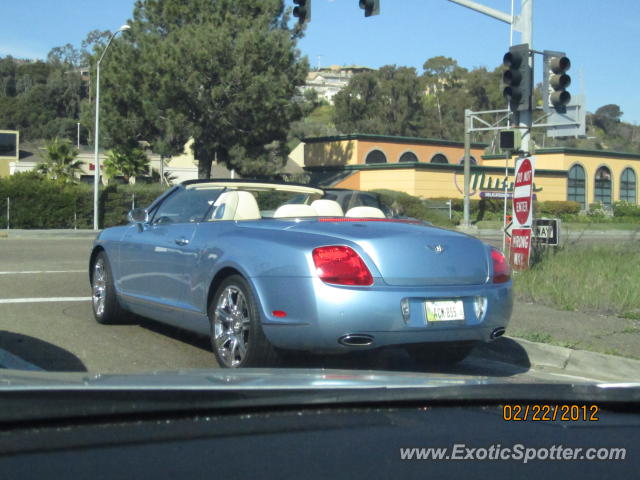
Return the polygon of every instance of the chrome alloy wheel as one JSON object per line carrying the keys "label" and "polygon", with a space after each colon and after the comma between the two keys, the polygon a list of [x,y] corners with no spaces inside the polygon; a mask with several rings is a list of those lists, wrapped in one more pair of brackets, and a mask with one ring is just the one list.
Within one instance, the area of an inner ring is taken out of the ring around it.
{"label": "chrome alloy wheel", "polygon": [[250,323],[249,308],[243,292],[237,287],[229,284],[218,298],[214,316],[214,344],[220,359],[222,359],[226,367],[239,367],[246,356],[249,343]]}
{"label": "chrome alloy wheel", "polygon": [[105,307],[106,295],[106,275],[104,259],[99,257],[94,266],[93,272],[92,293],[92,301],[95,314],[99,317],[103,315]]}

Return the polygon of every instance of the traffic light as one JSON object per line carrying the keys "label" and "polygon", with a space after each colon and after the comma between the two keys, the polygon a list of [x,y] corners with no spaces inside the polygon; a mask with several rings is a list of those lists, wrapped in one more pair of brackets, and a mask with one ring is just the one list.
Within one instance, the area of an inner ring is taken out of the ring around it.
{"label": "traffic light", "polygon": [[543,89],[545,96],[543,100],[543,110],[548,113],[552,107],[557,112],[562,113],[566,113],[566,106],[571,102],[571,94],[566,89],[571,83],[571,77],[565,73],[570,69],[571,63],[568,57],[565,56],[564,52],[544,51],[544,66]]}
{"label": "traffic light", "polygon": [[501,150],[510,151],[519,151],[521,148],[521,134],[520,130],[516,129],[507,129],[499,132],[499,145]]}
{"label": "traffic light", "polygon": [[510,47],[509,52],[504,55],[502,64],[508,68],[503,74],[503,82],[504,86],[503,93],[504,97],[509,101],[511,112],[527,110],[531,110],[532,82],[532,69],[529,63],[529,44],[522,44]]}
{"label": "traffic light", "polygon": [[303,25],[311,20],[311,0],[293,0],[295,5],[296,5],[293,10],[293,16],[298,18],[298,24]]}
{"label": "traffic light", "polygon": [[365,18],[373,15],[378,15],[380,12],[380,0],[359,0],[359,7],[365,11]]}

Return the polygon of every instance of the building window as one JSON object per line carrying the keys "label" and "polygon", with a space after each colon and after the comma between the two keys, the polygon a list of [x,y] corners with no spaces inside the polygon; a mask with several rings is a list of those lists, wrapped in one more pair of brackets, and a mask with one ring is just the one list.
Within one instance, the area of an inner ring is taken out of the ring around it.
{"label": "building window", "polygon": [[634,171],[630,168],[626,168],[622,173],[621,177],[620,190],[620,200],[628,202],[634,204],[637,202],[636,197],[636,175]]}
{"label": "building window", "polygon": [[387,159],[384,153],[380,150],[374,150],[370,152],[369,152],[367,156],[366,155],[365,163],[368,164],[387,163]]}
{"label": "building window", "polygon": [[585,187],[585,172],[583,167],[579,165],[575,165],[570,168],[568,175],[568,193],[567,197],[568,201],[572,201],[580,203],[583,208],[586,208]]}
{"label": "building window", "polygon": [[606,206],[610,206],[611,204],[612,183],[610,170],[606,167],[601,167],[596,171],[595,180],[595,193],[594,191],[595,202],[599,202]]}
{"label": "building window", "polygon": [[[471,165],[477,165],[477,161],[475,157],[471,155],[470,157],[470,161]],[[464,164],[464,157],[460,159],[459,164]]]}
{"label": "building window", "polygon": [[399,159],[399,162],[418,162],[419,160],[415,153],[408,151],[402,154]]}
{"label": "building window", "polygon": [[449,163],[447,157],[443,154],[440,153],[436,154],[431,158],[430,163],[448,164]]}

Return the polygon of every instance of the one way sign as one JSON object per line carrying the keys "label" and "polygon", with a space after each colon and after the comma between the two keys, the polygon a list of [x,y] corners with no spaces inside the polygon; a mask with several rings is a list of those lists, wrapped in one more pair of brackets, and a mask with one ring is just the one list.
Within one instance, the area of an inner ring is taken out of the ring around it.
{"label": "one way sign", "polygon": [[539,243],[556,246],[559,244],[560,220],[558,219],[540,218],[542,219],[535,219],[533,223],[532,236],[537,239]]}

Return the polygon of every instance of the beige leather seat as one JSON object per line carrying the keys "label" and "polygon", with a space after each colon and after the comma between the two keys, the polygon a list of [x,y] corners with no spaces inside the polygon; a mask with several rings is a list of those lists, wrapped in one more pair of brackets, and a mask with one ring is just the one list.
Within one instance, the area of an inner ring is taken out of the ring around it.
{"label": "beige leather seat", "polygon": [[212,216],[212,221],[227,220],[253,220],[260,219],[261,215],[256,201],[254,197],[250,192],[240,191],[228,191],[219,196],[214,205],[214,210]]}
{"label": "beige leather seat", "polygon": [[313,217],[318,216],[317,212],[313,207],[309,205],[299,204],[286,204],[279,207],[273,214],[273,218],[290,218],[309,217]]}
{"label": "beige leather seat", "polygon": [[346,212],[345,217],[360,218],[385,218],[385,214],[379,209],[374,207],[364,206],[356,206],[358,207],[353,207]]}
{"label": "beige leather seat", "polygon": [[319,199],[312,202],[311,205],[319,216],[344,216],[344,213],[339,203],[333,200],[323,199]]}

